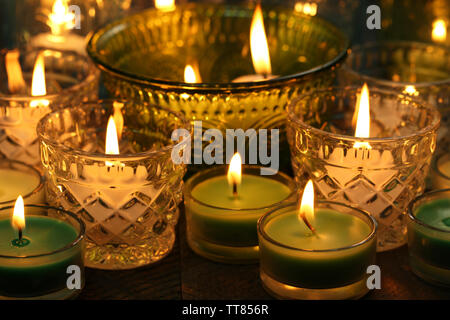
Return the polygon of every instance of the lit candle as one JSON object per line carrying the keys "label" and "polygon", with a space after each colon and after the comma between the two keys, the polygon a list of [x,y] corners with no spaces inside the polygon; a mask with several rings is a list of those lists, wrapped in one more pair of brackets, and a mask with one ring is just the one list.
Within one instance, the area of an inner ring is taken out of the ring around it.
{"label": "lit candle", "polygon": [[35,47],[43,47],[61,50],[72,50],[80,54],[86,55],[85,47],[86,42],[84,37],[70,32],[70,30],[74,28],[76,19],[80,19],[74,13],[69,10],[68,1],[66,0],[55,0],[52,7],[52,11],[48,15],[47,24],[52,32],[39,34],[31,39],[30,44]]}
{"label": "lit candle", "polygon": [[185,204],[187,221],[188,241],[192,249],[197,253],[207,258],[224,262],[237,263],[248,262],[257,260],[258,254],[256,223],[264,212],[293,196],[294,184],[290,178],[281,173],[271,176],[259,176],[261,167],[251,166],[246,166],[242,169],[240,156],[238,152],[231,160],[227,174],[224,174],[223,168],[214,168],[200,172],[190,178],[185,185]]}
{"label": "lit candle", "polygon": [[250,35],[250,46],[253,65],[256,72],[256,74],[250,75],[243,75],[233,80],[233,82],[245,82],[264,81],[278,77],[273,75],[272,74],[272,70],[269,49],[264,25],[262,9],[259,3],[258,3],[255,9],[251,24]]}
{"label": "lit candle", "polygon": [[450,286],[450,189],[442,189],[444,190],[433,191],[418,197],[410,205],[408,218],[408,242],[410,261],[412,271],[422,278],[432,283],[446,286]]}
{"label": "lit candle", "polygon": [[[71,290],[67,289],[68,266],[78,266],[83,273],[82,239],[84,234],[84,225],[71,214],[56,208],[37,206],[26,206],[27,210],[32,211],[35,215],[25,215],[23,199],[19,196],[14,207],[12,218],[5,218],[0,221],[0,296],[10,298],[40,298],[44,297],[50,299],[65,298],[77,294],[80,290]],[[7,207],[0,210],[2,217],[13,208]],[[80,281],[84,281],[81,273],[80,275]],[[55,217],[49,215],[53,211]],[[60,215],[65,218],[56,218]]]}
{"label": "lit candle", "polygon": [[304,190],[299,208],[294,204],[286,205],[276,209],[262,217],[258,223],[261,277],[263,283],[270,293],[279,298],[314,299],[334,299],[357,298],[368,292],[366,282],[367,275],[366,270],[368,266],[374,263],[376,248],[375,232],[376,228],[375,220],[362,211],[337,203],[324,201],[319,203],[320,208],[315,208],[313,183],[310,179]]}

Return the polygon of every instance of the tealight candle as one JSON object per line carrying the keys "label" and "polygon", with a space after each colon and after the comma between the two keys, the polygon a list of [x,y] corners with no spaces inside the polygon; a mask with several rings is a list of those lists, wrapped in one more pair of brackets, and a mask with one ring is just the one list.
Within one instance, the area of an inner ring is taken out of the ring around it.
{"label": "tealight candle", "polygon": [[278,298],[287,299],[343,299],[358,298],[369,292],[366,284],[367,278],[367,267],[374,263],[376,251],[376,221],[363,211],[336,202],[320,201],[316,207],[314,203],[314,189],[310,180],[303,194],[299,210],[296,204],[287,204],[268,213],[261,218],[258,223],[258,230],[260,253],[260,273],[263,284],[269,293]]}
{"label": "tealight candle", "polygon": [[[84,224],[71,213],[57,208],[34,205],[23,205],[23,199],[19,196],[14,207],[13,216],[0,220],[0,299],[62,299],[71,298],[77,295],[84,285],[83,243],[84,233]],[[4,216],[12,211],[13,206],[0,208],[0,215]],[[68,287],[68,278],[75,271],[73,287]],[[24,214],[25,210],[34,214]]]}
{"label": "tealight candle", "polygon": [[414,200],[409,207],[408,218],[408,244],[411,268],[413,272],[425,280],[435,284],[446,286],[450,286],[450,189],[443,189],[423,194]]}
{"label": "tealight candle", "polygon": [[433,189],[437,190],[440,189],[450,188],[450,155],[448,152],[437,157],[433,162],[432,170],[430,172],[432,184]]}
{"label": "tealight candle", "polygon": [[21,162],[4,159],[0,161],[0,206],[2,207],[12,205],[19,195],[23,195],[26,204],[40,204],[45,202],[45,196],[43,184],[43,178],[39,172],[34,168]]}
{"label": "tealight candle", "polygon": [[245,263],[258,261],[258,246],[256,226],[258,219],[268,210],[294,196],[295,185],[291,179],[282,173],[277,173],[271,176],[260,176],[261,167],[255,166],[244,166],[241,176],[241,160],[237,152],[230,163],[227,175],[221,167],[202,171],[194,175],[187,181],[184,189],[185,201],[185,208],[187,223],[187,236],[188,242],[193,251],[202,256],[217,261],[232,263]]}

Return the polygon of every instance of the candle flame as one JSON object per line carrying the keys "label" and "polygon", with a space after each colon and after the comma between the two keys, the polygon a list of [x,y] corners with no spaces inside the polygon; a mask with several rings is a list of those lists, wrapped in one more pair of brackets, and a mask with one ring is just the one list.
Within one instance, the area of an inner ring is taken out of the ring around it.
{"label": "candle flame", "polygon": [[55,0],[52,7],[52,12],[48,15],[48,19],[47,24],[50,27],[52,35],[56,36],[61,34],[65,31],[71,29],[75,26],[75,18],[76,18],[74,13],[69,11],[68,0]]}
{"label": "candle flame", "polygon": [[175,10],[176,6],[175,4],[175,0],[155,0],[155,7],[159,10],[165,12],[167,12]]}
{"label": "candle flame", "polygon": [[195,65],[193,66],[189,64],[187,65],[186,66],[184,72],[184,81],[187,83],[200,83],[201,81],[201,77],[197,66]]}
{"label": "candle flame", "polygon": [[11,93],[15,93],[25,89],[26,85],[23,76],[21,66],[19,60],[19,55],[20,55],[18,50],[11,50],[6,53],[5,62],[8,81],[8,88]]}
{"label": "candle flame", "polygon": [[227,176],[228,184],[231,186],[236,185],[236,186],[240,185],[242,176],[242,160],[240,155],[237,151],[237,153],[235,153],[230,162],[228,171]]}
{"label": "candle flame", "polygon": [[403,91],[403,93],[413,96],[418,96],[419,94],[419,93],[416,89],[414,85],[407,85]]}
{"label": "candle flame", "polygon": [[[361,93],[357,102],[353,119],[357,118],[356,119],[355,137],[360,138],[370,138],[370,118],[369,95],[369,91],[368,87],[365,82],[362,88]],[[363,147],[371,150],[371,145],[367,142],[355,142],[354,148],[359,148]]]}
{"label": "candle flame", "polygon": [[298,215],[299,220],[301,220],[306,224],[308,228],[314,231],[313,227],[315,218],[314,207],[314,187],[312,181],[313,180],[309,180],[304,189],[299,210]]}
{"label": "candle flame", "polygon": [[15,203],[12,220],[12,224],[13,228],[17,230],[21,230],[25,228],[24,206],[24,201],[21,195],[19,195]]}
{"label": "candle flame", "polygon": [[438,19],[433,22],[432,36],[432,40],[436,42],[443,42],[446,40],[447,36],[447,24],[444,20],[440,19]]}
{"label": "candle flame", "polygon": [[250,34],[250,43],[252,59],[254,68],[257,74],[268,75],[272,74],[272,70],[271,65],[269,49],[265,30],[264,25],[262,9],[259,3],[255,9],[252,20]]}
{"label": "candle flame", "polygon": [[115,122],[113,116],[110,116],[108,121],[106,135],[105,154],[114,155],[118,155],[119,153],[119,147],[117,130]]}
{"label": "candle flame", "polygon": [[[46,85],[45,70],[45,66],[44,53],[40,52],[37,57],[34,68],[33,72],[31,90],[31,96],[42,96],[46,95]],[[49,101],[44,99],[39,99],[37,100],[33,100],[30,104],[31,107],[36,107],[41,105],[48,106]]]}

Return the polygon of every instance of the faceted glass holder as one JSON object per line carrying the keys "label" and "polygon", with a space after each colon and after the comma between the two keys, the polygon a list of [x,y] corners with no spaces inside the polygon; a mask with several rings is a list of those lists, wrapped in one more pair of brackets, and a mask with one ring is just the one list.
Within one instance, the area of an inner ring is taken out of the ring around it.
{"label": "faceted glass holder", "polygon": [[[0,300],[54,300],[73,299],[81,292],[84,287],[85,283],[83,255],[84,249],[85,225],[74,213],[58,208],[42,205],[26,204],[24,207],[26,213],[26,217],[35,216],[45,216],[56,219],[68,224],[74,228],[77,234],[75,239],[61,248],[57,250],[36,255],[17,256],[5,255],[0,254],[0,266],[4,268],[0,282]],[[67,273],[68,267],[73,265],[79,267],[80,271],[80,289],[70,289],[67,285],[67,278],[71,275]],[[0,217],[5,217],[10,220],[14,209],[14,205],[0,208]],[[10,284],[15,282],[18,284],[13,287]],[[31,266],[33,270],[28,270],[27,266]],[[14,271],[9,273],[8,268]],[[39,268],[40,264],[44,267]]]}
{"label": "faceted glass holder", "polygon": [[[37,123],[41,118],[52,110],[65,105],[76,104],[82,101],[96,98],[98,93],[98,81],[99,73],[87,57],[82,56],[70,51],[62,51],[42,48],[25,51],[17,51],[19,64],[22,71],[24,83],[22,88],[11,88],[12,84],[8,81],[0,82],[0,157],[21,161],[31,165],[40,165],[39,146],[36,131]],[[36,59],[40,52],[43,52],[44,58],[47,95],[36,97],[31,96],[31,87],[33,71]],[[8,79],[6,72],[6,55],[12,51],[2,50],[0,54],[0,77]]]}
{"label": "faceted glass holder", "polygon": [[[287,149],[284,131],[285,108],[289,100],[297,95],[330,85],[334,78],[334,71],[345,57],[349,42],[345,35],[329,23],[319,18],[303,15],[289,8],[263,7],[273,73],[278,78],[257,82],[232,83],[232,79],[245,75],[254,74],[249,45],[250,26],[254,8],[246,5],[231,5],[196,3],[190,3],[178,6],[173,11],[167,12],[151,9],[115,22],[100,29],[89,40],[87,52],[102,71],[106,88],[115,96],[134,99],[159,105],[183,113],[189,120],[203,120],[203,130],[213,128],[223,130],[229,128],[252,129],[267,128],[280,128],[283,133],[280,137]],[[184,70],[187,64],[198,65],[202,83],[185,83]]]}
{"label": "faceted glass holder", "polygon": [[416,215],[417,210],[423,205],[442,199],[450,199],[450,189],[442,189],[423,194],[410,203],[408,213],[408,246],[411,268],[414,273],[423,279],[433,284],[450,287],[450,232],[448,228],[447,229],[434,227],[419,219]]}
{"label": "faceted glass holder", "polygon": [[396,91],[405,95],[410,95],[415,98],[424,100],[426,102],[437,106],[442,116],[441,124],[438,134],[437,152],[448,150],[450,143],[450,48],[440,44],[400,41],[382,41],[384,42],[370,43],[352,47],[351,52],[340,70],[340,80],[343,85],[353,85],[367,83],[369,87],[376,87]]}
{"label": "faceted glass holder", "polygon": [[300,97],[288,107],[288,139],[291,151],[291,160],[299,187],[305,185],[308,179],[312,179],[320,196],[328,200],[345,203],[367,211],[378,220],[378,251],[393,249],[406,243],[406,208],[409,202],[425,190],[425,181],[436,146],[436,132],[439,126],[440,116],[436,108],[413,98],[390,91],[370,88],[371,138],[355,138],[352,120],[360,88],[345,87],[347,88],[331,88]]}
{"label": "faceted glass holder", "polygon": [[[175,239],[175,227],[178,220],[178,205],[182,198],[182,178],[186,169],[184,164],[175,164],[172,160],[171,155],[175,142],[170,139],[172,132],[177,129],[190,129],[190,124],[177,114],[163,108],[124,101],[106,100],[79,105],[53,112],[39,122],[38,132],[41,143],[41,156],[47,180],[47,196],[49,203],[60,206],[76,213],[86,224],[86,266],[103,269],[129,269],[153,263],[168,255],[173,247]],[[118,102],[123,119],[123,132],[120,141],[120,155],[105,155],[105,138],[108,119],[117,109]]]}
{"label": "faceted glass holder", "polygon": [[271,295],[278,299],[325,300],[358,299],[368,293],[367,280],[367,267],[375,263],[377,223],[373,217],[361,210],[340,203],[325,201],[318,201],[315,208],[337,211],[342,214],[355,216],[368,225],[370,232],[365,238],[347,247],[318,250],[295,248],[279,242],[270,237],[265,230],[266,226],[275,218],[294,211],[298,211],[298,203],[291,203],[280,206],[261,217],[258,222],[258,233],[260,253],[260,275],[263,286]]}

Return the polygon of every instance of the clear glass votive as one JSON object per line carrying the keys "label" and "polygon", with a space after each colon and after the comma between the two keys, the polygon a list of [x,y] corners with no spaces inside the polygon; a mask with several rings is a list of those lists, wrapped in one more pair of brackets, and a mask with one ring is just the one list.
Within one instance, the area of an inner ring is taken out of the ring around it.
{"label": "clear glass votive", "polygon": [[411,202],[408,212],[408,245],[411,269],[417,275],[428,282],[439,285],[450,287],[450,189],[443,189],[426,193],[418,197]]}
{"label": "clear glass votive", "polygon": [[431,179],[432,187],[434,190],[450,188],[450,153],[443,153],[433,159],[433,162],[430,175]]}
{"label": "clear glass votive", "polygon": [[[325,299],[357,299],[365,295],[369,290],[367,286],[367,268],[375,263],[376,249],[376,236],[377,224],[374,218],[361,210],[340,203],[325,201],[318,201],[315,206],[316,216],[318,211],[333,214],[334,218],[324,222],[329,222],[329,227],[336,223],[342,223],[333,230],[327,230],[332,233],[332,237],[339,237],[339,230],[348,234],[358,234],[355,229],[357,225],[364,228],[366,232],[362,232],[354,238],[351,244],[341,247],[336,247],[313,249],[296,244],[294,245],[281,242],[273,231],[267,229],[277,220],[284,219],[290,215],[295,216],[294,226],[298,223],[298,233],[293,233],[291,227],[279,231],[301,237],[301,227],[306,228],[301,220],[298,220],[298,203],[292,203],[286,204],[273,210],[262,216],[258,222],[258,229],[260,257],[260,275],[264,288],[273,296],[280,299],[316,300]],[[311,234],[311,245],[313,245],[315,237],[325,237],[330,236],[323,229],[317,228],[315,236]]]}
{"label": "clear glass votive", "polygon": [[[77,214],[86,224],[86,266],[103,269],[129,269],[157,262],[170,253],[175,241],[175,226],[178,220],[178,205],[182,198],[182,179],[186,169],[184,164],[176,164],[172,161],[171,154],[176,143],[170,139],[173,131],[177,129],[190,130],[190,124],[176,113],[156,106],[149,106],[131,101],[109,100],[102,100],[73,106],[49,113],[38,125],[38,133],[41,143],[41,157],[47,180],[47,199],[50,204],[61,206]],[[124,121],[116,121],[118,130],[122,123],[123,129],[119,145],[120,154],[105,154],[105,138],[108,119],[111,115]]]}
{"label": "clear glass votive", "polygon": [[[211,187],[201,189],[205,192],[211,192],[210,197],[216,197],[215,193],[225,191],[211,189],[219,184],[211,182],[222,177],[226,180],[227,166],[220,166],[198,172],[187,181],[184,188],[185,208],[187,228],[187,240],[189,245],[194,252],[208,259],[220,262],[241,264],[248,263],[254,263],[258,261],[258,242],[256,226],[259,218],[266,212],[295,197],[296,193],[295,183],[291,178],[280,172],[274,175],[260,176],[261,166],[243,166],[242,187],[240,192],[246,193],[244,181],[248,177],[259,180],[251,182],[257,187],[259,185],[261,189],[258,194],[253,188],[251,192],[256,193],[256,197],[263,197],[261,203],[267,202],[262,194],[264,188],[271,188],[273,192],[277,192],[278,198],[271,203],[253,207],[237,203],[233,208],[231,202],[229,208],[219,204],[205,203],[212,201],[205,196],[205,200],[198,200],[199,193],[195,190],[205,183],[210,183]],[[243,202],[246,200],[244,195],[239,201]],[[229,186],[225,184],[225,190]]]}
{"label": "clear glass votive", "polygon": [[391,90],[423,100],[428,103],[437,106],[442,116],[441,125],[438,131],[438,138],[437,153],[441,150],[448,150],[450,143],[450,93],[450,51],[449,47],[439,44],[404,41],[384,41],[354,46],[340,71],[340,79],[343,85],[353,85],[367,83],[369,87],[376,87]]}
{"label": "clear glass votive", "polygon": [[13,206],[18,196],[21,194],[26,204],[41,204],[45,203],[44,178],[40,172],[36,168],[21,162],[4,159],[0,159],[0,207]]}
{"label": "clear glass votive", "polygon": [[[439,126],[440,118],[438,110],[433,106],[405,95],[370,87],[370,138],[355,138],[353,119],[359,88],[345,87],[325,89],[300,97],[288,107],[288,139],[291,151],[291,159],[297,182],[300,187],[305,185],[308,179],[312,179],[320,197],[354,206],[366,211],[375,217],[378,223],[378,252],[396,248],[406,243],[406,209],[410,201],[425,191],[425,181],[436,146],[436,132]],[[357,142],[364,147],[356,147]]]}
{"label": "clear glass votive", "polygon": [[20,245],[14,244],[17,235],[11,226],[11,217],[15,206],[0,207],[0,227],[1,231],[0,238],[1,242],[0,247],[0,300],[29,299],[33,300],[40,299],[50,300],[69,299],[76,297],[84,287],[84,264],[83,259],[85,228],[84,223],[72,213],[59,208],[40,205],[24,205],[26,227],[22,230],[24,242]]}
{"label": "clear glass votive", "polygon": [[[39,146],[36,131],[37,123],[41,118],[52,110],[65,105],[73,104],[96,98],[98,94],[98,81],[99,73],[87,57],[72,52],[42,48],[25,51],[13,51],[4,50],[0,51],[0,78],[9,79],[0,83],[0,156],[13,160],[17,160],[33,165],[40,165]],[[46,95],[33,97],[31,93],[32,78],[36,59],[41,52],[44,57],[46,89]],[[12,73],[16,74],[18,70],[22,70],[23,80],[14,81]],[[8,78],[7,69],[11,70]]]}

